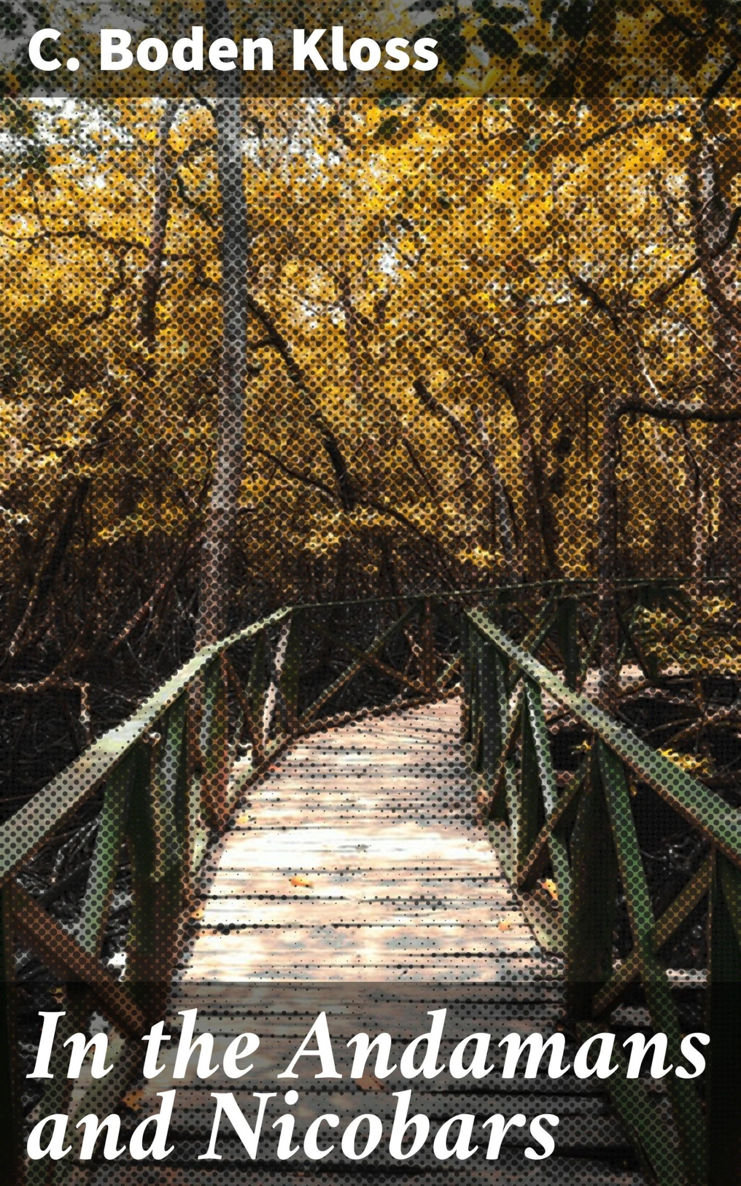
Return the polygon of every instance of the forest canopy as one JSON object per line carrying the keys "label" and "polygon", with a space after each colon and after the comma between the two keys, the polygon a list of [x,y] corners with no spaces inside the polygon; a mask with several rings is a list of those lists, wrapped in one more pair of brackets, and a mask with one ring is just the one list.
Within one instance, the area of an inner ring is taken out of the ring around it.
{"label": "forest canopy", "polygon": [[[377,588],[388,539],[397,538],[411,568],[398,579],[466,583],[479,575],[593,575],[601,407],[609,398],[725,402],[735,391],[735,238],[741,177],[738,104],[601,102],[552,105],[481,98],[398,103],[253,102],[245,112],[245,184],[249,224],[249,316],[245,462],[238,547],[248,571],[278,599],[324,587],[345,549],[361,548],[368,591]],[[143,100],[96,106],[75,102],[5,103],[0,258],[2,269],[2,546],[4,571],[23,571],[23,558],[70,516],[85,519],[66,547],[104,553],[162,538],[181,547],[197,527],[211,472],[219,317],[219,204],[211,114],[199,104]],[[734,430],[632,413],[622,425],[618,491],[626,571],[688,572],[694,543],[685,526],[700,515],[704,567],[736,527],[735,494],[723,489]]]}
{"label": "forest canopy", "polygon": [[[553,100],[481,97],[243,99],[235,145],[244,235],[227,236],[220,187],[218,108],[206,99],[5,100],[2,106],[0,252],[3,340],[0,379],[0,552],[2,560],[3,702],[19,745],[35,703],[60,697],[60,730],[79,745],[132,704],[189,653],[196,639],[203,551],[211,546],[217,460],[236,442],[234,507],[210,587],[224,589],[220,619],[207,623],[211,638],[288,602],[563,579],[599,579],[606,623],[618,578],[739,579],[737,340],[741,325],[736,268],[741,181],[739,102],[733,98]],[[237,292],[246,328],[242,410],[220,427],[226,289]],[[241,253],[225,282],[223,245],[228,239]],[[711,635],[728,616],[725,603],[708,611]]]}
{"label": "forest canopy", "polygon": [[[181,866],[164,864],[162,803],[183,828],[182,870],[211,827],[226,828],[236,766],[249,751],[250,779],[303,730],[452,695],[463,704],[464,762],[492,785],[475,806],[494,821],[515,820],[515,794],[527,805],[516,824],[516,885],[537,879],[548,917],[579,896],[561,876],[568,855],[609,907],[585,928],[590,956],[572,982],[608,982],[614,951],[648,975],[669,934],[660,930],[678,900],[693,929],[683,953],[696,969],[710,962],[693,910],[710,891],[712,926],[735,875],[731,814],[693,834],[695,823],[738,803],[741,549],[738,251],[741,216],[741,100],[734,95],[740,47],[735,4],[583,0],[429,3],[425,20],[439,37],[445,76],[411,94],[318,86],[310,97],[245,94],[235,71],[201,93],[27,98],[19,71],[0,106],[0,702],[0,807],[11,815],[43,785],[46,804],[94,757],[64,769],[96,737],[106,765],[105,807],[120,838],[131,787],[132,898],[145,885],[130,933],[145,955],[126,976],[151,980],[146,893],[180,884]],[[99,776],[57,855],[42,847],[28,883],[73,919],[72,897],[98,852]],[[209,39],[231,29],[227,0],[205,0]],[[116,751],[107,730],[129,716],[139,734]],[[659,749],[640,765],[631,755],[635,740]],[[644,810],[649,790],[661,794],[660,811]]]}

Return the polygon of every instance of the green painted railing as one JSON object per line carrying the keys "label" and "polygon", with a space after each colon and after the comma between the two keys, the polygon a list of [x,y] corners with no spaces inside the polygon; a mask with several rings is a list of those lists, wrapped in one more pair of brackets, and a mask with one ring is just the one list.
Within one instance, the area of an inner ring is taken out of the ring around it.
{"label": "green painted railing", "polygon": [[[198,892],[199,873],[211,842],[223,832],[246,787],[296,737],[365,715],[450,695],[461,660],[447,650],[429,597],[382,602],[287,608],[200,651],[123,723],[100,738],[0,828],[0,884],[2,929],[0,936],[0,1159],[8,1182],[38,1186],[64,1181],[72,1162],[24,1162],[23,1077],[18,1055],[18,983],[15,973],[18,951],[31,952],[66,990],[64,1026],[69,1033],[85,1029],[94,1010],[105,1015],[120,1036],[115,1070],[73,1102],[65,1074],[57,1075],[32,1113],[40,1117],[72,1109],[72,1124],[84,1114],[112,1112],[138,1073],[144,1048],[140,1038],[161,1015]],[[97,795],[99,803],[94,847],[76,920],[65,925],[24,883],[24,873],[43,850],[67,834],[80,810]],[[128,866],[130,924],[125,973],[120,980],[102,959],[112,901],[124,864]],[[359,708],[357,695],[346,712],[336,711],[353,682],[371,706]],[[69,1035],[60,1027],[56,1047]]]}
{"label": "green painted railing", "polygon": [[[726,981],[733,1018],[741,1018],[738,996],[741,899],[737,818],[711,792],[632,736],[532,656],[543,646],[574,685],[598,659],[599,639],[594,585],[562,581],[530,588],[515,586],[465,593],[289,607],[197,653],[124,723],[105,734],[0,828],[0,1154],[6,1181],[23,1186],[62,1186],[74,1161],[25,1163],[23,1137],[32,1118],[70,1110],[73,1119],[113,1111],[141,1070],[142,1034],[160,1017],[199,893],[199,877],[212,842],[223,832],[250,781],[260,776],[284,747],[312,730],[458,693],[464,672],[467,738],[498,848],[542,935],[566,954],[570,1014],[581,1027],[606,1024],[612,1010],[636,981],[643,984],[653,1024],[677,1043],[680,1023],[660,961],[661,948],[702,899],[710,900],[710,1032],[729,1026],[718,986]],[[68,1034],[86,1028],[93,1013],[102,1013],[115,1028],[114,1070],[74,1100],[64,1073],[55,1076],[29,1116],[23,1116],[24,1077],[19,1054],[18,1018],[27,988],[16,975],[19,952],[30,953],[64,990],[58,1049]],[[734,1178],[718,1176],[724,1149],[736,1148],[727,1131],[720,1141],[726,1068],[714,1060],[706,1106],[694,1096],[693,1084],[681,1085],[671,1103],[681,1140],[683,1180],[675,1170],[676,1157],[657,1127],[641,1084],[627,1083],[616,1103],[646,1168],[661,1183],[724,1186]],[[708,854],[671,909],[654,918],[631,817],[630,781],[637,779],[654,791],[707,838]],[[39,893],[28,870],[78,828],[81,810],[92,814],[95,839],[73,921],[59,916],[53,903],[65,880]],[[558,777],[550,751],[543,695],[563,705],[594,737],[576,778]],[[128,894],[130,919],[125,972],[119,978],[104,957],[114,894]],[[617,894],[627,897],[634,949],[617,965],[612,954],[612,928]],[[647,583],[624,585],[624,606],[643,599]],[[638,654],[624,629],[623,656]],[[738,1074],[728,1099],[738,1106]],[[710,1172],[705,1164],[706,1129],[711,1149]],[[556,885],[557,907],[542,882]],[[664,585],[652,584],[651,596],[661,596]]]}
{"label": "green painted railing", "polygon": [[[702,1097],[694,1082],[668,1075],[665,1091],[658,1093],[644,1081],[616,1074],[605,1082],[648,1178],[664,1186],[728,1186],[741,1180],[741,812],[637,737],[510,638],[484,610],[466,612],[465,677],[466,739],[478,778],[480,802],[507,875],[519,893],[544,944],[565,956],[567,1017],[580,1039],[608,1030],[615,1011],[627,999],[645,1004],[653,1032],[667,1035],[670,1063],[678,1065],[683,1028],[672,979],[662,961],[662,951],[696,909],[705,904],[707,959],[704,1023],[693,1027],[710,1035],[709,1071]],[[703,839],[704,853],[669,906],[656,915],[633,809],[639,788],[652,792]],[[582,757],[576,771],[557,772],[548,720],[558,707],[583,734]],[[617,959],[615,944],[616,910],[620,905],[627,915],[631,947]],[[533,649],[545,639],[545,626]]]}

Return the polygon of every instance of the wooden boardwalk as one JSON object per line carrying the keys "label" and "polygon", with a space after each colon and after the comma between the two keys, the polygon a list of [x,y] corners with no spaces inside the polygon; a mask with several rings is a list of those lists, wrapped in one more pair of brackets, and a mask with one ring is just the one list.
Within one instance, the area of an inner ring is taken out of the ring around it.
{"label": "wooden boardwalk", "polygon": [[[178,1009],[199,1007],[199,1028],[216,1034],[216,1053],[236,1034],[253,1027],[263,1040],[247,1085],[235,1085],[219,1072],[207,1082],[180,1089],[176,1149],[163,1180],[183,1186],[216,1186],[247,1172],[250,1182],[290,1186],[313,1179],[317,1170],[271,1161],[249,1167],[233,1133],[227,1131],[219,1147],[225,1159],[217,1168],[196,1160],[207,1145],[214,1091],[234,1091],[249,1115],[253,1091],[280,1091],[267,1115],[284,1107],[276,1070],[285,1067],[320,1010],[326,1011],[335,1048],[342,1053],[353,1033],[386,1029],[404,1043],[430,1026],[427,1010],[448,1007],[444,1050],[474,1031],[492,1032],[491,1062],[501,1068],[497,1039],[507,1033],[553,1032],[561,1006],[560,961],[542,954],[504,878],[482,827],[477,823],[460,743],[460,701],[452,700],[358,723],[300,740],[251,790],[207,868],[202,901],[172,999],[168,1032],[178,1031]],[[439,1119],[469,1110],[479,1116],[554,1113],[559,1117],[555,1155],[539,1163],[524,1158],[528,1129],[511,1129],[498,1162],[477,1155],[464,1163],[429,1160],[406,1167],[383,1157],[358,1165],[329,1158],[321,1163],[322,1180],[341,1186],[372,1179],[376,1183],[445,1183],[459,1176],[469,1184],[502,1183],[524,1186],[640,1186],[644,1179],[632,1169],[628,1145],[602,1094],[588,1080],[503,1079],[494,1072],[491,1086],[455,1080],[447,1069],[432,1082],[414,1085],[415,1110]],[[316,1084],[311,1066],[298,1082],[297,1129],[328,1110],[344,1120],[372,1109],[389,1126],[397,1103],[393,1093],[410,1085],[394,1073],[382,1083],[369,1073],[360,1083]],[[159,1102],[152,1095],[171,1085],[167,1072],[148,1086],[136,1109],[143,1115]],[[102,1168],[95,1180],[101,1186],[123,1179]],[[128,1163],[126,1181],[139,1184],[138,1170]]]}
{"label": "wooden boardwalk", "polygon": [[398,715],[372,719],[300,741],[253,791],[218,854],[185,974],[186,980],[404,980],[457,981],[518,978],[539,970],[553,976],[553,961],[544,959],[510,892],[483,829],[474,823],[470,787],[459,742],[460,702],[449,700]]}

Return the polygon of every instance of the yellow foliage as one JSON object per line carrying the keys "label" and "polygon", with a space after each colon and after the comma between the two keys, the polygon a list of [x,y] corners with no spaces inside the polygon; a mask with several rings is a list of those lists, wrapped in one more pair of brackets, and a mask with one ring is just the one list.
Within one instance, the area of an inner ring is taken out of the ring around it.
{"label": "yellow foliage", "polygon": [[[251,375],[245,395],[244,524],[258,563],[280,546],[319,558],[338,555],[343,542],[397,533],[428,552],[433,540],[458,573],[504,576],[513,563],[493,493],[492,462],[505,490],[522,568],[534,576],[555,564],[566,575],[594,574],[600,408],[609,395],[705,396],[705,379],[717,370],[710,312],[694,263],[689,189],[695,111],[691,103],[620,100],[551,104],[473,97],[426,101],[251,101],[246,117],[245,185],[252,239],[249,289],[254,311],[247,340]],[[162,102],[122,99],[102,112],[86,104],[29,105],[46,164],[4,171],[0,193],[0,313],[7,330],[0,377],[1,492],[27,491],[15,509],[35,521],[70,473],[94,477],[94,535],[101,545],[137,533],[184,534],[209,482],[214,450],[220,305],[219,206],[211,115],[191,102],[181,104],[167,143],[173,179],[153,342],[144,341],[139,322],[150,249],[156,145]],[[694,513],[691,467],[699,459],[712,470],[712,429],[634,420],[624,423],[618,497],[630,529],[624,543],[639,571],[661,548],[666,568],[687,569],[686,518]],[[738,103],[720,102],[729,162],[741,140]],[[354,505],[343,505],[326,426],[351,477]],[[505,61],[487,68],[471,59],[464,66],[482,96]],[[639,4],[620,35],[639,37],[656,12]],[[537,17],[511,35],[534,53],[544,35]],[[718,477],[710,485],[709,523],[719,525]],[[729,164],[723,182],[732,201],[741,173]],[[414,385],[421,378],[439,407],[421,403]],[[15,547],[16,528],[4,517],[6,551]]]}

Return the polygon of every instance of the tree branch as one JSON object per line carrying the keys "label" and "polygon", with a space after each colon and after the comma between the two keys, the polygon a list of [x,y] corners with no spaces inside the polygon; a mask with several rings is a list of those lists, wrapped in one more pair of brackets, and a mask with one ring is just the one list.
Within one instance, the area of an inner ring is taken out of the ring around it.
{"label": "tree branch", "polygon": [[473,510],[473,477],[471,469],[470,459],[473,454],[473,450],[467,430],[458,416],[430,392],[424,380],[419,378],[413,381],[413,388],[421,402],[435,415],[447,421],[456,436],[459,446],[460,464],[462,473],[464,501],[464,512],[467,517],[471,517]]}
{"label": "tree branch", "polygon": [[148,257],[143,276],[142,289],[142,299],[138,330],[151,350],[156,344],[156,308],[162,281],[165,243],[169,218],[170,201],[173,172],[169,149],[169,134],[176,116],[179,105],[179,101],[167,101],[159,123],[154,165],[155,175],[155,189],[153,203],[151,232]]}
{"label": "tree branch", "polygon": [[294,357],[290,345],[268,312],[251,293],[248,293],[247,302],[248,309],[259,322],[268,335],[267,342],[260,342],[261,346],[267,344],[272,345],[283,361],[289,379],[301,396],[312,422],[319,432],[323,446],[332,466],[343,507],[350,511],[356,502],[356,493],[340,445],[310,391],[302,369]]}
{"label": "tree branch", "polygon": [[727,423],[741,420],[741,409],[725,408],[716,408],[705,403],[677,402],[661,398],[647,400],[640,397],[632,397],[618,403],[614,409],[614,414],[620,416],[631,413],[640,414],[663,420],[698,420],[705,423]]}

